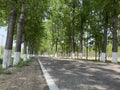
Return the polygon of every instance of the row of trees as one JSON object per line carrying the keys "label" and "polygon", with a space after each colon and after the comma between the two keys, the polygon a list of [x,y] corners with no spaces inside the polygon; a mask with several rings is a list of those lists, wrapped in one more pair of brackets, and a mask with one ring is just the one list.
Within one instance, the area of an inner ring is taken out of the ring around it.
{"label": "row of trees", "polygon": [[24,43],[24,62],[27,58],[27,53],[31,54],[36,53],[39,51],[39,47],[40,41],[44,34],[44,29],[42,21],[43,23],[45,13],[47,8],[47,0],[36,0],[38,1],[30,0],[1,0],[0,3],[0,9],[1,7],[0,14],[1,14],[0,21],[3,27],[3,24],[8,26],[7,29],[7,36],[4,53],[2,66],[5,70],[8,66],[10,66],[11,59],[12,53],[13,44],[13,40],[15,40],[16,44],[16,46],[14,56],[13,65],[17,65],[19,63],[21,54],[21,44]]}
{"label": "row of trees", "polygon": [[[71,55],[72,55],[73,59],[75,56],[75,52],[78,52],[79,54],[79,58],[82,59],[83,57],[83,52],[84,46],[86,49],[86,59],[88,58],[88,54],[89,48],[93,48],[93,49],[95,52],[95,59],[97,59],[97,53],[99,56],[101,61],[103,61],[107,60],[107,55],[106,51],[107,47],[108,44],[112,44],[112,62],[118,62],[118,44],[119,36],[118,31],[119,33],[119,27],[120,5],[120,1],[118,0],[105,0],[101,2],[101,0],[55,0],[51,0],[49,6],[48,12],[47,15],[47,19],[45,23],[45,25],[48,37],[49,37],[49,40],[45,38],[44,39],[47,43],[48,41],[50,45],[48,45],[49,49],[50,47],[54,47],[50,50],[54,49],[54,53],[67,53]],[[47,50],[46,46],[43,48]]]}
{"label": "row of trees", "polygon": [[3,68],[7,68],[10,64],[13,43],[13,39],[16,40],[16,47],[14,55],[14,59],[13,63],[14,65],[18,64],[20,60],[21,44],[24,43],[24,60],[26,60],[27,56],[25,55],[30,54],[35,54],[39,53],[43,54],[44,52],[55,53],[57,56],[57,53],[69,54],[70,55],[74,58],[75,56],[75,52],[79,53],[79,58],[82,59],[83,57],[83,49],[86,48],[86,59],[88,59],[88,52],[91,47],[95,52],[95,60],[98,54],[100,58],[100,54],[101,52],[101,56],[100,61],[105,61],[107,56],[106,49],[108,44],[112,44],[112,62],[117,62],[118,60],[118,44],[119,37],[118,33],[119,29],[120,4],[120,0],[105,0],[101,2],[101,0],[0,0],[0,25],[3,26],[8,26],[6,43],[4,52],[3,63]]}

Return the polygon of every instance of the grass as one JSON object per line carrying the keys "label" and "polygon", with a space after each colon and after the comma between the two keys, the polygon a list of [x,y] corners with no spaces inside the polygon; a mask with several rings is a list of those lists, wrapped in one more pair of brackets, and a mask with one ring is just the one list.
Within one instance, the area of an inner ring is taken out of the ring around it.
{"label": "grass", "polygon": [[29,64],[32,60],[23,61],[23,59],[21,59],[19,63],[17,63],[19,64],[14,67],[20,68],[25,66],[29,66]]}
{"label": "grass", "polygon": [[0,74],[2,74],[9,75],[13,73],[11,71],[2,69],[2,65],[0,63]]}
{"label": "grass", "polygon": [[120,62],[117,63],[120,65]]}
{"label": "grass", "polygon": [[[16,68],[18,69],[24,67],[25,66],[29,66],[29,64],[32,60],[32,59],[25,61],[22,60],[24,59],[20,59],[20,61],[17,66],[16,64],[15,67]],[[13,74],[11,73],[13,72],[8,69],[4,70],[3,68],[2,70],[2,59],[0,59],[0,74],[3,74],[8,75]],[[11,61],[11,65],[13,61],[13,58]],[[12,65],[10,67],[13,67]]]}

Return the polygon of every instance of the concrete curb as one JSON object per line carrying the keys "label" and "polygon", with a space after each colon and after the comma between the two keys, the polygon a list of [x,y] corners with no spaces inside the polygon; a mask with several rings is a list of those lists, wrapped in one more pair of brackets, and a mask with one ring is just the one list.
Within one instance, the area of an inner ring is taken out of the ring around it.
{"label": "concrete curb", "polygon": [[56,85],[51,77],[41,62],[40,59],[37,59],[39,63],[45,78],[48,86],[50,90],[59,90],[58,86]]}

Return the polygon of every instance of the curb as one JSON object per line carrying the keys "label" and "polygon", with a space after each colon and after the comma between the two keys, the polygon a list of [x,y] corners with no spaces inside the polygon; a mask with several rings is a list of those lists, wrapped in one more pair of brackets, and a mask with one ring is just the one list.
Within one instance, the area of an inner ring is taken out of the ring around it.
{"label": "curb", "polygon": [[48,86],[50,90],[59,90],[58,86],[56,85],[51,77],[41,62],[40,59],[37,59],[39,63],[41,68],[46,81]]}

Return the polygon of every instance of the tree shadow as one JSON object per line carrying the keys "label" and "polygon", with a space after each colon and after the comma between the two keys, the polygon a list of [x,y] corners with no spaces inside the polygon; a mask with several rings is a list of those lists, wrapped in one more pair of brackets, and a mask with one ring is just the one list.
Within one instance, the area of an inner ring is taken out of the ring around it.
{"label": "tree shadow", "polygon": [[109,65],[111,64],[105,64],[90,62],[76,61],[60,60],[51,60],[51,58],[41,57],[40,58],[43,64],[46,68],[47,70],[54,79],[56,84],[57,84],[59,88],[60,86],[60,90],[120,90],[120,72],[118,72],[114,70],[110,69],[113,67]]}

